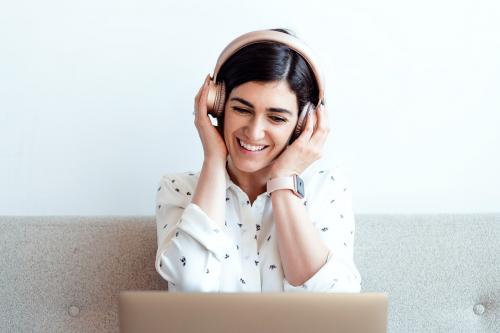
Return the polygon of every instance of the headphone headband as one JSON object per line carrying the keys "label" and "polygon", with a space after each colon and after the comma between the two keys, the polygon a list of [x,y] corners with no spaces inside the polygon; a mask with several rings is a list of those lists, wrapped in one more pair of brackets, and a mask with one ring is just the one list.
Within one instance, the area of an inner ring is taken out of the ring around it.
{"label": "headphone headband", "polygon": [[223,50],[218,58],[213,76],[213,82],[217,82],[216,78],[221,67],[229,57],[244,47],[251,44],[265,42],[276,42],[281,43],[289,47],[301,55],[309,65],[313,72],[313,74],[317,83],[319,92],[317,107],[324,100],[324,80],[322,72],[320,69],[319,62],[317,57],[311,48],[299,39],[286,33],[270,30],[256,30],[244,34],[231,41]]}

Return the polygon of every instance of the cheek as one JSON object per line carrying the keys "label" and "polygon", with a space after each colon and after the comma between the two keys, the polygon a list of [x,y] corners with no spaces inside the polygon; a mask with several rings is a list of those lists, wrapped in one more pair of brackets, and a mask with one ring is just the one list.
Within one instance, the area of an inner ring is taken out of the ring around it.
{"label": "cheek", "polygon": [[271,142],[272,140],[274,146],[279,149],[283,149],[288,145],[292,131],[288,126],[282,126],[277,128],[273,131],[270,134]]}
{"label": "cheek", "polygon": [[291,124],[286,125],[288,126],[283,126],[283,128],[281,132],[281,142],[282,142],[286,145],[287,145],[295,129],[295,123]]}
{"label": "cheek", "polygon": [[230,135],[232,131],[231,127],[232,126],[230,125],[234,123],[226,116],[224,116],[222,124],[223,124],[223,128],[224,136],[227,138],[229,134]]}
{"label": "cheek", "polygon": [[235,133],[239,127],[241,127],[234,118],[229,115],[225,114],[223,122],[223,126],[224,140],[226,144],[227,148],[230,145],[235,145],[234,139]]}
{"label": "cheek", "polygon": [[224,132],[230,135],[232,133],[240,128],[245,126],[245,124],[244,120],[231,114],[226,112],[224,115],[224,122],[223,120],[224,126]]}
{"label": "cheek", "polygon": [[230,124],[232,123],[229,116],[228,117],[228,112],[229,111],[225,110],[222,119],[223,117],[223,131],[226,137],[229,127],[230,129]]}

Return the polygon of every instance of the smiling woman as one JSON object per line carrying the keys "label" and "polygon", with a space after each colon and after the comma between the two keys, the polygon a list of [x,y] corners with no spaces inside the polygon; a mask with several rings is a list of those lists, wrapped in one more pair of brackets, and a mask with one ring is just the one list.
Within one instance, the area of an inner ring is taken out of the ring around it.
{"label": "smiling woman", "polygon": [[[169,291],[246,292],[292,291],[359,292],[361,279],[353,260],[354,216],[352,211],[350,187],[339,170],[317,170],[312,163],[320,159],[329,130],[327,113],[323,105],[323,78],[311,50],[293,34],[284,28],[249,32],[235,39],[220,53],[213,79],[208,75],[195,98],[195,124],[203,146],[204,162],[200,172],[168,174],[161,178],[158,188],[156,206],[158,246],[156,261],[156,270],[169,283]],[[217,126],[212,125],[209,114],[217,118]]]}

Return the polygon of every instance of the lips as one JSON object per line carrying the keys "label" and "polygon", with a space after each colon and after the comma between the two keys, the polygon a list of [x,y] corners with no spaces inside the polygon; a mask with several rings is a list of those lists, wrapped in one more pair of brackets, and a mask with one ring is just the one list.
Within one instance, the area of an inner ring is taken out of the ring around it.
{"label": "lips", "polygon": [[[249,153],[258,153],[263,151],[269,147],[269,145],[265,145],[263,149],[252,151],[254,150],[249,150],[243,147],[240,142],[241,141],[238,137],[237,139],[236,137],[238,145],[242,151]],[[257,145],[256,145],[254,146],[259,146]]]}

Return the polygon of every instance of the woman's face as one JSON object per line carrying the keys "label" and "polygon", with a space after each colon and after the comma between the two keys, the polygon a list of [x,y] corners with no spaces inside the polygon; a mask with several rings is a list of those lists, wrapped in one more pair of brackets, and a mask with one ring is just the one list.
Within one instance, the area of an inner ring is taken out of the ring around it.
{"label": "woman's face", "polygon": [[[228,152],[236,168],[244,172],[252,173],[272,165],[272,163],[286,147],[297,122],[298,117],[297,98],[295,94],[289,87],[287,81],[262,82],[252,81],[243,84],[233,89],[227,99],[224,114],[224,137]],[[240,145],[240,141],[247,145],[246,149]]]}

